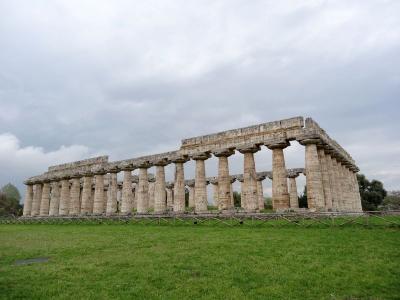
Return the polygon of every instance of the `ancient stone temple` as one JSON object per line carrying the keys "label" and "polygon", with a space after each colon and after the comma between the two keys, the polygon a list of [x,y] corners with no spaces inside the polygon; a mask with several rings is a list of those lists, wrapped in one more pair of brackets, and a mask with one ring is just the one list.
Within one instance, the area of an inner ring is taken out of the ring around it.
{"label": "ancient stone temple", "polygon": [[[306,177],[308,211],[362,211],[361,202],[356,175],[359,170],[351,156],[314,121],[310,118],[296,117],[288,119],[251,126],[183,140],[180,148],[175,151],[111,162],[104,156],[50,167],[44,174],[32,177],[25,181],[26,190],[23,216],[32,216],[123,215],[132,213],[147,214],[183,213],[188,210],[198,213],[207,213],[208,202],[207,185],[213,184],[213,202],[221,212],[233,212],[234,207],[232,183],[237,180],[241,185],[241,212],[257,212],[264,208],[264,202],[262,182],[267,178],[272,180],[272,204],[275,211],[297,210],[299,206],[298,202],[296,178],[302,172]],[[304,168],[286,169],[284,151],[291,141],[296,141],[305,147],[305,161]],[[256,172],[254,154],[259,151],[269,151],[272,156],[272,171]],[[233,155],[244,155],[243,174],[230,175],[228,158]],[[212,155],[218,158],[218,177],[206,177],[205,161]],[[184,164],[190,160],[195,160],[195,178],[185,178]],[[164,167],[173,163],[175,167],[175,177],[173,182],[166,182]],[[149,167],[155,167],[155,174],[148,174]],[[185,202],[185,191],[189,192],[188,206]],[[138,168],[138,176],[131,173]],[[120,172],[122,181],[117,180]]]}

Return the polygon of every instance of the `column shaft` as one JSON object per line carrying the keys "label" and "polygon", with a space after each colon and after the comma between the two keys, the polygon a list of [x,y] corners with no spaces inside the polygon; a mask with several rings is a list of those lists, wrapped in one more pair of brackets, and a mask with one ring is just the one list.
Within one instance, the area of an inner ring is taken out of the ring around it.
{"label": "column shaft", "polygon": [[308,208],[312,210],[324,210],[325,206],[322,178],[321,169],[318,156],[317,147],[316,143],[307,143],[305,147],[305,160],[306,174],[307,196]]}
{"label": "column shaft", "polygon": [[127,214],[132,212],[133,207],[133,203],[132,182],[132,175],[131,170],[124,170],[123,184],[122,189],[122,194],[121,199],[122,197],[121,210],[121,214]]}
{"label": "column shaft", "polygon": [[92,187],[93,177],[91,176],[84,176],[83,179],[82,199],[81,206],[81,213],[82,215],[91,214],[92,212],[92,205],[91,203],[93,202],[92,195]]}
{"label": "column shaft", "polygon": [[71,179],[72,183],[70,190],[70,202],[69,215],[78,215],[80,212],[80,178],[76,177],[75,177]]}
{"label": "column shaft", "polygon": [[213,196],[214,206],[219,207],[219,198],[218,200],[219,194],[218,183],[214,183],[213,185],[212,183],[213,189]]}
{"label": "column shaft", "polygon": [[189,197],[188,198],[188,206],[190,209],[195,208],[195,190],[194,185],[190,185],[192,186],[188,186]]}
{"label": "column shaft", "polygon": [[207,211],[207,204],[208,206],[207,195],[206,179],[205,170],[205,161],[202,159],[198,159],[197,161],[196,159],[195,181],[195,193],[194,191],[195,199],[195,211],[198,212],[203,212]]}
{"label": "column shaft", "polygon": [[175,162],[175,172],[174,193],[174,212],[184,212],[185,210],[185,193],[184,172],[184,166],[182,162]]}
{"label": "column shaft", "polygon": [[138,192],[137,203],[137,212],[140,213],[148,213],[149,203],[149,188],[148,177],[147,168],[139,168],[139,178],[138,189],[137,194]]}
{"label": "column shaft", "polygon": [[115,214],[117,211],[117,196],[118,190],[117,173],[110,173],[109,193],[109,196],[107,201],[106,214],[109,215]]}
{"label": "column shaft", "polygon": [[49,214],[50,195],[50,186],[49,182],[44,182],[42,188],[42,194],[40,208],[40,216],[48,216]]}
{"label": "column shaft", "polygon": [[263,192],[263,187],[262,180],[257,180],[256,185],[257,183],[257,189],[258,205],[258,209],[261,210],[265,209],[265,204]]}
{"label": "column shaft", "polygon": [[338,194],[338,186],[335,174],[335,167],[333,164],[333,160],[330,154],[326,152],[325,156],[327,164],[327,167],[331,185],[332,210],[334,211],[338,211],[338,203],[339,199]]}
{"label": "column shaft", "polygon": [[298,197],[297,186],[296,179],[295,177],[291,177],[289,178],[290,186],[290,208],[295,209],[299,208]]}
{"label": "column shaft", "polygon": [[35,216],[39,215],[40,211],[40,205],[42,194],[42,184],[39,183],[34,185],[34,190],[32,206],[31,212],[31,216]]}
{"label": "column shaft", "polygon": [[318,155],[320,163],[323,187],[324,196],[325,204],[325,210],[332,210],[332,202],[331,187],[331,183],[330,181],[328,167],[324,149],[322,148],[318,148]]}
{"label": "column shaft", "polygon": [[149,183],[149,209],[154,209],[155,195],[155,182],[151,181]]}
{"label": "column shaft", "polygon": [[229,170],[228,157],[226,156],[222,156],[218,157],[219,161],[218,168],[218,205],[219,203],[218,209],[221,210],[228,210],[233,208],[231,204],[231,183],[229,174]]}
{"label": "column shaft", "polygon": [[156,168],[156,176],[155,189],[154,210],[155,213],[164,213],[166,210],[166,189],[165,174],[165,170],[164,165],[157,165]]}
{"label": "column shaft", "polygon": [[273,208],[276,210],[285,210],[289,208],[289,197],[287,179],[287,173],[285,165],[284,155],[283,148],[272,148],[272,159],[273,163],[272,170],[272,196]]}
{"label": "column shaft", "polygon": [[26,185],[26,190],[24,203],[23,212],[23,216],[30,216],[31,214],[33,198],[33,185],[29,184]]}
{"label": "column shaft", "polygon": [[49,216],[57,216],[59,215],[59,211],[60,193],[60,182],[58,181],[56,181],[52,183],[51,188],[51,196],[50,203]]}
{"label": "column shaft", "polygon": [[246,204],[246,211],[256,211],[258,208],[257,184],[254,156],[254,153],[250,152],[244,152],[244,165],[243,182],[243,186],[244,190],[243,192],[244,200]]}
{"label": "column shaft", "polygon": [[93,214],[103,214],[104,210],[104,174],[96,174],[95,177],[95,188],[94,197],[93,210]]}
{"label": "column shaft", "polygon": [[69,209],[69,199],[70,195],[69,188],[69,180],[67,179],[62,179],[61,182],[60,202],[59,209],[59,215],[63,216],[68,215]]}

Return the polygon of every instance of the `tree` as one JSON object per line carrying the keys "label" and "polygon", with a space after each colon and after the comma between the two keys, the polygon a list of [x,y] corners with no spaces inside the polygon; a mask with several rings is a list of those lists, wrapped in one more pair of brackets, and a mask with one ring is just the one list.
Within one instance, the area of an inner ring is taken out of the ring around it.
{"label": "tree", "polygon": [[379,209],[384,210],[400,210],[400,197],[395,195],[390,195],[386,197],[385,198],[382,203],[382,204],[379,208]]}
{"label": "tree", "polygon": [[383,200],[387,195],[387,193],[383,186],[382,182],[375,180],[370,181],[362,174],[358,174],[357,177],[362,202],[362,206],[363,210],[377,210],[378,206],[382,204]]}
{"label": "tree", "polygon": [[241,194],[239,192],[235,191],[233,193],[234,203],[234,207],[240,207],[241,205]]}
{"label": "tree", "polygon": [[21,198],[20,194],[18,190],[15,186],[10,183],[1,188],[0,193],[0,215],[21,215],[22,213],[22,206],[19,202]]}
{"label": "tree", "polygon": [[308,187],[304,186],[304,190],[302,195],[298,198],[299,200],[299,208],[308,208],[307,197],[307,188]]}

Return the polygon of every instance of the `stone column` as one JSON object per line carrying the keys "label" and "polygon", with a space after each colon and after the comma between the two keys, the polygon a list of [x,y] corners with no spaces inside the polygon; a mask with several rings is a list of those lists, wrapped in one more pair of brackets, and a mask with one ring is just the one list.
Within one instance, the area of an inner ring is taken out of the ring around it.
{"label": "stone column", "polygon": [[70,193],[69,191],[70,187],[69,179],[70,179],[69,175],[64,174],[61,180],[61,188],[60,197],[59,214],[60,216],[64,216],[68,215],[69,211]]}
{"label": "stone column", "polygon": [[26,190],[24,203],[23,212],[23,216],[30,216],[31,214],[33,198],[33,186],[30,180],[26,180],[24,183],[26,186]]}
{"label": "stone column", "polygon": [[47,178],[43,180],[42,190],[42,194],[40,206],[40,216],[48,216],[49,214],[50,195],[50,182],[49,178]]}
{"label": "stone column", "polygon": [[193,180],[186,180],[185,182],[185,186],[187,186],[188,192],[188,208],[194,210],[195,206],[195,180],[191,179]]}
{"label": "stone column", "polygon": [[274,210],[279,211],[287,210],[290,205],[288,189],[287,178],[287,173],[286,169],[283,149],[290,145],[286,140],[265,144],[272,152],[272,178],[273,176],[272,185],[272,201]]}
{"label": "stone column", "polygon": [[257,179],[257,189],[258,209],[261,210],[265,209],[265,204],[263,192],[263,187],[262,182],[265,178],[266,176],[257,174],[256,181]]}
{"label": "stone column", "polygon": [[157,213],[165,213],[167,209],[166,196],[167,198],[166,191],[165,170],[165,166],[169,164],[169,162],[166,158],[155,162],[156,169],[155,186],[154,207],[154,212]]}
{"label": "stone column", "polygon": [[231,203],[232,208],[234,208],[234,201],[233,188],[233,184],[236,180],[236,178],[232,176],[229,177],[231,177],[230,186]]}
{"label": "stone column", "polygon": [[174,158],[171,160],[175,165],[175,171],[174,194],[174,212],[179,213],[181,213],[185,211],[185,193],[184,170],[184,163],[188,160],[187,156],[178,156]]}
{"label": "stone column", "polygon": [[322,212],[325,208],[325,204],[323,188],[322,176],[320,163],[317,149],[317,145],[321,141],[317,138],[308,138],[300,141],[301,144],[305,146],[305,164],[306,174],[307,196],[308,208],[313,211],[317,210]]}
{"label": "stone column", "polygon": [[338,155],[336,158],[337,162],[337,170],[338,180],[340,184],[341,189],[340,210],[341,211],[348,211],[348,196],[345,178],[344,178],[342,162],[342,157]]}
{"label": "stone column", "polygon": [[167,184],[166,185],[167,203],[167,208],[170,212],[171,211],[173,210],[174,202],[174,196],[173,192],[174,190],[174,185],[173,183],[169,183]]}
{"label": "stone column", "polygon": [[81,208],[81,212],[80,210],[81,215],[85,215],[92,214],[93,205],[92,204],[94,200],[94,198],[92,198],[92,190],[93,174],[91,171],[87,171],[82,174],[83,176],[83,186],[82,191]]}
{"label": "stone column", "polygon": [[207,192],[206,182],[205,165],[205,160],[211,157],[207,151],[203,153],[199,153],[191,157],[196,163],[195,175],[194,196],[195,197],[194,201],[195,211],[197,213],[207,212],[208,207]]}
{"label": "stone column", "polygon": [[32,207],[31,212],[31,216],[35,216],[39,215],[40,211],[40,205],[42,194],[42,184],[40,181],[36,180],[34,185],[33,196]]}
{"label": "stone column", "polygon": [[103,167],[97,167],[92,170],[92,171],[95,176],[95,188],[94,197],[93,210],[93,214],[98,215],[103,214],[105,209],[104,204],[104,174],[106,174],[106,172]]}
{"label": "stone column", "polygon": [[148,179],[149,185],[149,207],[150,211],[152,208],[154,211],[155,194],[155,179],[156,178],[152,177]]}
{"label": "stone column", "polygon": [[51,196],[50,203],[49,216],[58,216],[59,214],[60,193],[60,183],[58,178],[53,178],[54,181],[51,184]]}
{"label": "stone column", "polygon": [[81,174],[77,172],[71,175],[71,179],[72,183],[70,190],[70,200],[69,215],[75,215],[73,216],[79,215],[80,211],[80,182]]}
{"label": "stone column", "polygon": [[219,207],[219,198],[218,200],[219,193],[218,184],[218,180],[217,178],[213,178],[210,182],[212,184],[213,188],[213,200],[214,206]]}
{"label": "stone column", "polygon": [[212,153],[219,159],[218,166],[218,210],[232,210],[233,208],[231,201],[231,179],[229,175],[229,170],[228,157],[234,154],[234,150],[230,149],[223,149]]}
{"label": "stone column", "polygon": [[345,163],[344,159],[341,163],[340,168],[342,179],[343,184],[344,200],[344,206],[346,211],[352,211],[352,198],[350,186],[350,183],[347,176],[347,168],[345,165],[346,161]]}
{"label": "stone column", "polygon": [[338,185],[336,180],[335,171],[335,167],[333,164],[333,160],[331,155],[333,151],[333,148],[328,145],[325,145],[325,156],[327,164],[328,173],[331,186],[331,191],[332,205],[332,210],[334,211],[338,211],[339,206],[338,205],[339,198],[338,191]]}
{"label": "stone column", "polygon": [[139,167],[139,178],[137,196],[137,213],[148,213],[149,205],[149,192],[148,173],[148,169],[152,165],[148,162],[143,162]]}
{"label": "stone column", "polygon": [[297,186],[296,179],[298,176],[297,172],[293,174],[289,174],[290,190],[290,208],[293,209],[297,209],[299,208],[298,197]]}
{"label": "stone column", "polygon": [[112,215],[116,213],[117,213],[117,198],[118,190],[117,173],[121,170],[115,165],[111,165],[108,169],[109,174],[110,172],[109,191],[109,195],[106,208],[106,215]]}
{"label": "stone column", "polygon": [[319,158],[321,169],[322,180],[324,196],[325,204],[325,210],[330,211],[332,210],[332,204],[331,183],[329,175],[328,166],[328,165],[325,153],[324,147],[321,143],[321,145],[317,145],[318,158]]}
{"label": "stone column", "polygon": [[335,205],[335,209],[338,211],[342,211],[343,207],[343,199],[342,184],[339,171],[339,164],[337,158],[337,154],[333,152],[332,155],[332,168],[335,180],[334,181],[336,184],[336,190],[335,194],[336,194],[335,198],[336,200]]}
{"label": "stone column", "polygon": [[121,206],[120,213],[124,215],[132,212],[134,199],[133,201],[132,182],[132,171],[136,168],[130,163],[124,163],[120,165],[120,168],[123,172],[123,181],[121,199]]}
{"label": "stone column", "polygon": [[358,182],[357,177],[358,168],[354,167],[352,167],[351,170],[351,175],[353,182],[354,186],[355,198],[355,210],[358,211],[362,211],[362,205]]}
{"label": "stone column", "polygon": [[260,150],[260,147],[252,145],[252,146],[245,147],[237,149],[240,153],[244,154],[244,161],[243,184],[243,189],[244,187],[243,193],[244,201],[246,204],[246,210],[250,212],[255,212],[259,207],[258,203],[257,186],[257,180],[254,157],[254,153]]}

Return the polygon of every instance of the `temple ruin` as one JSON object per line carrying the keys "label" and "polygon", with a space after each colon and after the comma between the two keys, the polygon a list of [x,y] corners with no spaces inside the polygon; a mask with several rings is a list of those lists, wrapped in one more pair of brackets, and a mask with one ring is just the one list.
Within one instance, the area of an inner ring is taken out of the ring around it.
{"label": "temple ruin", "polygon": [[[311,118],[296,117],[288,119],[251,126],[207,135],[184,139],[179,150],[118,161],[109,162],[107,156],[103,156],[49,167],[46,173],[25,180],[26,189],[23,217],[44,217],[92,215],[165,214],[181,214],[188,210],[198,214],[208,212],[208,203],[207,184],[213,184],[213,202],[220,212],[235,212],[233,198],[232,183],[237,180],[241,183],[241,211],[251,213],[261,211],[264,207],[264,201],[262,181],[268,178],[272,181],[272,204],[275,211],[279,212],[299,209],[296,178],[302,172],[306,177],[308,211],[335,211],[339,212],[362,211],[361,202],[356,175],[359,170],[351,156]],[[290,141],[297,141],[305,147],[305,167],[296,169],[287,169],[285,164],[284,149],[290,145]],[[254,153],[261,151],[263,146],[270,150],[272,157],[272,171],[256,172]],[[243,174],[230,175],[228,157],[238,153],[244,156]],[[212,155],[218,158],[218,177],[206,177],[205,161]],[[195,160],[195,179],[185,179],[184,165],[189,160]],[[173,182],[166,182],[164,168],[169,164],[175,164],[175,178]],[[188,190],[189,198],[188,205],[185,205],[185,190]],[[155,167],[155,174],[148,174],[149,167]],[[123,171],[123,180],[119,182],[117,174]],[[139,175],[133,175],[131,171],[139,169]]]}

